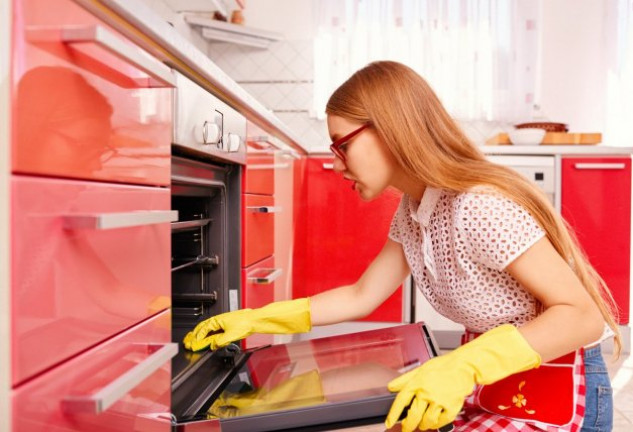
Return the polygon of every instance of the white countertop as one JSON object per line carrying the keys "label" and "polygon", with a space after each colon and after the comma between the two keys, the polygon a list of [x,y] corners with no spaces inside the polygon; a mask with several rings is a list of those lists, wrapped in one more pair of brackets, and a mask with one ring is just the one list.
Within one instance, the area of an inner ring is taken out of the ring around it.
{"label": "white countertop", "polygon": [[624,147],[608,146],[600,144],[598,145],[532,145],[528,146],[516,145],[498,145],[494,146],[486,145],[479,146],[483,153],[488,154],[513,155],[565,155],[569,154],[574,155],[628,155],[633,154],[633,147]]}
{"label": "white countertop", "polygon": [[[633,154],[633,147],[608,146],[600,144],[601,145],[527,145],[523,146],[511,145],[481,145],[477,147],[485,154],[496,155],[615,155],[629,155]],[[310,151],[310,156],[334,156],[326,146]]]}

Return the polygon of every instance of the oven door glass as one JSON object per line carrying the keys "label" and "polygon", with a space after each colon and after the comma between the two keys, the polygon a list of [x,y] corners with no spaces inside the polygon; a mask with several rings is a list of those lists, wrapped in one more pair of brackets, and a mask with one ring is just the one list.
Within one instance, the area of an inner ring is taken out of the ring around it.
{"label": "oven door glass", "polygon": [[343,422],[386,415],[395,395],[388,391],[387,383],[401,374],[414,368],[438,353],[424,324],[418,323],[382,329],[265,347],[251,352],[247,360],[238,368],[219,396],[209,403],[194,417],[220,420],[222,432],[253,430],[264,431]]}

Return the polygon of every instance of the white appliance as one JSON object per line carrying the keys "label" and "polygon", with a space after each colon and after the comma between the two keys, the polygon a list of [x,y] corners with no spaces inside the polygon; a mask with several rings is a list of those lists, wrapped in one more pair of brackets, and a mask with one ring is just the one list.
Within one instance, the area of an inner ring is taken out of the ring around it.
{"label": "white appliance", "polygon": [[[533,182],[542,189],[556,209],[560,212],[560,194],[556,192],[560,190],[559,178],[556,174],[557,160],[555,156],[547,156],[487,155],[488,160],[512,168]],[[444,317],[437,312],[417,289],[415,289],[415,322],[424,321],[432,331],[439,347],[443,349],[451,349],[460,345],[464,327]]]}

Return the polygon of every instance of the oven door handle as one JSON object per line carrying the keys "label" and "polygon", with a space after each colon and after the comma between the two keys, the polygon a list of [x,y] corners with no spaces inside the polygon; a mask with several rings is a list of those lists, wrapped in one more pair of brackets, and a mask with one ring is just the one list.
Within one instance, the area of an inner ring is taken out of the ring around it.
{"label": "oven door handle", "polygon": [[105,411],[125,395],[140,384],[148,377],[159,369],[178,353],[178,343],[167,343],[158,345],[162,347],[135,366],[124,373],[96,392],[91,395],[81,396],[66,396],[62,402],[64,411],[70,414],[88,413],[97,415]]}
{"label": "oven door handle", "polygon": [[[100,47],[142,71],[154,79],[163,87],[176,88],[176,82],[175,76],[169,68],[159,61],[153,58],[141,49],[121,40],[108,30],[101,26],[95,25],[90,26],[61,28],[61,41],[69,45],[83,43],[94,43]],[[101,60],[96,57],[95,60]]]}
{"label": "oven door handle", "polygon": [[80,214],[63,216],[63,224],[64,228],[73,230],[80,229],[86,229],[101,230],[114,229],[173,222],[178,220],[178,211],[172,210],[146,210],[139,211],[116,213],[88,214]]}

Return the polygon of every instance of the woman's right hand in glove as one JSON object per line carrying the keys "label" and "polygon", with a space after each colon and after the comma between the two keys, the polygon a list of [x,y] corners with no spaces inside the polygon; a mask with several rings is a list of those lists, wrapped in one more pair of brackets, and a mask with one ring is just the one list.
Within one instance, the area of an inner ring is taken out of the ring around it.
{"label": "woman's right hand in glove", "polygon": [[280,334],[308,332],[311,328],[310,307],[309,297],[287,301],[275,302],[258,309],[243,309],[214,316],[198,324],[194,329],[186,335],[183,341],[185,348],[194,351],[198,351],[208,347],[213,350],[225,346],[234,341],[245,338],[253,333],[263,333]]}

